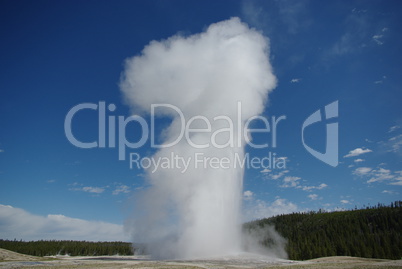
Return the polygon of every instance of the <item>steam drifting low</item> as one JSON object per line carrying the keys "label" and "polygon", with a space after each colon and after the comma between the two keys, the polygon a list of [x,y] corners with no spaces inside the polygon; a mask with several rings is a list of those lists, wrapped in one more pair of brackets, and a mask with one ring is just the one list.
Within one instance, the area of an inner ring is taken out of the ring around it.
{"label": "steam drifting low", "polygon": [[[268,39],[236,18],[209,25],[205,32],[186,37],[178,35],[162,41],[153,41],[145,47],[140,55],[127,59],[121,82],[121,90],[135,112],[149,112],[152,104],[170,104],[179,107],[186,119],[197,117],[191,124],[191,129],[207,129],[206,120],[211,123],[210,132],[191,132],[191,140],[198,145],[208,144],[216,130],[213,139],[219,143],[219,147],[210,146],[203,148],[196,148],[183,139],[171,147],[161,149],[155,153],[154,158],[166,157],[173,153],[189,159],[196,153],[201,153],[206,157],[213,157],[233,159],[235,155],[244,155],[245,138],[234,133],[219,131],[228,128],[238,128],[244,121],[262,112],[269,92],[275,87],[276,83],[269,60],[269,46]],[[136,205],[136,217],[126,225],[133,234],[135,241],[147,243],[153,256],[167,258],[194,258],[232,254],[241,251],[241,241],[240,212],[242,192],[243,169],[239,167],[226,169],[209,169],[191,164],[184,174],[180,169],[158,169],[152,174],[150,166],[147,176],[150,187],[138,194]],[[158,109],[158,115],[172,117],[172,123],[164,132],[164,143],[172,142],[178,135],[181,122],[175,113],[168,109]],[[242,121],[233,121],[234,126],[230,126],[226,118],[238,118],[238,102],[242,105],[241,115]]]}

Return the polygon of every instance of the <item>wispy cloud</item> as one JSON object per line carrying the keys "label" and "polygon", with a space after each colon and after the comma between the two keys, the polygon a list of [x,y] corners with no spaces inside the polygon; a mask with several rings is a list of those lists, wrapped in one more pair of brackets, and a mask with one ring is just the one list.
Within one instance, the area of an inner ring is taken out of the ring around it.
{"label": "wispy cloud", "polygon": [[[90,193],[99,194],[103,193],[104,192],[106,187],[97,187],[87,186],[83,186],[84,187],[75,187],[70,189],[70,190],[75,191],[81,191]],[[83,185],[78,183],[73,183],[72,186],[76,186]]]}
{"label": "wispy cloud", "polygon": [[384,75],[381,80],[378,80],[374,81],[374,84],[383,84],[387,77]]}
{"label": "wispy cloud", "polygon": [[317,190],[321,190],[328,187],[328,185],[324,183],[319,184],[321,185],[315,186],[300,186],[300,188],[304,191],[310,191],[315,189]]}
{"label": "wispy cloud", "polygon": [[293,176],[286,176],[283,181],[283,185],[279,186],[283,188],[288,188],[293,187],[295,188],[299,186],[300,182],[298,181],[302,178],[294,176]]}
{"label": "wispy cloud", "polygon": [[401,126],[397,125],[393,125],[395,126],[390,127],[388,131],[388,133],[391,133],[401,128]]}
{"label": "wispy cloud", "polygon": [[130,193],[131,190],[129,186],[125,185],[120,185],[118,186],[117,186],[115,190],[111,193],[114,195],[117,195],[121,193]]}
{"label": "wispy cloud", "polygon": [[343,204],[350,204],[350,201],[346,200],[345,201],[344,199],[339,201]]}
{"label": "wispy cloud", "polygon": [[402,177],[396,177],[394,182],[388,183],[391,185],[402,186]]}
{"label": "wispy cloud", "polygon": [[261,171],[259,172],[264,173],[269,173],[273,170],[271,170],[267,168],[266,168]]}
{"label": "wispy cloud", "polygon": [[381,181],[393,179],[395,176],[391,174],[391,170],[382,168],[378,168],[380,169],[374,170],[371,173],[372,177],[367,181],[367,183],[371,183]]}
{"label": "wispy cloud", "polygon": [[353,174],[357,175],[358,176],[364,176],[369,174],[372,170],[372,168],[368,167],[358,167],[360,168],[356,168],[353,172]]}
{"label": "wispy cloud", "polygon": [[244,221],[248,221],[265,218],[281,214],[285,214],[294,212],[298,211],[297,205],[285,199],[277,197],[273,202],[267,202],[259,199],[255,200],[251,199],[244,205],[244,211],[243,215],[244,217]]}
{"label": "wispy cloud", "polygon": [[380,152],[385,153],[387,152],[399,154],[397,155],[402,156],[402,127],[401,120],[399,120],[399,123],[390,127],[387,132],[387,138],[383,140],[378,142],[379,150]]}
{"label": "wispy cloud", "polygon": [[348,154],[344,156],[344,158],[353,157],[354,157],[367,153],[371,152],[373,151],[369,149],[357,148],[356,149],[349,151],[349,153]]}
{"label": "wispy cloud", "polygon": [[350,53],[355,50],[354,38],[352,34],[350,33],[345,33],[340,39],[337,43],[334,44],[328,53],[330,55],[342,55]]}
{"label": "wispy cloud", "polygon": [[379,152],[384,153],[392,153],[396,154],[400,157],[402,157],[402,124],[399,123],[399,124],[391,126],[388,131],[387,134],[387,138],[381,141],[377,142]]}
{"label": "wispy cloud", "polygon": [[94,221],[89,221],[75,218],[71,218],[60,214],[43,216],[32,214],[22,209],[0,204],[0,238],[7,239],[40,240],[40,239],[73,240],[106,241],[126,241],[130,238],[124,234],[123,226],[106,222]]}
{"label": "wispy cloud", "polygon": [[390,151],[395,152],[400,152],[402,147],[402,134],[395,136],[390,138],[388,141],[388,146],[390,147]]}
{"label": "wispy cloud", "polygon": [[243,1],[242,6],[242,13],[246,20],[254,26],[256,26],[259,28],[263,28],[264,26],[265,16],[264,16],[262,7],[256,5],[256,3],[252,1]]}
{"label": "wispy cloud", "polygon": [[301,81],[301,79],[299,78],[294,78],[290,80],[290,83],[297,83]]}
{"label": "wispy cloud", "polygon": [[385,36],[389,30],[388,28],[384,27],[381,31],[376,34],[372,36],[372,40],[378,45],[382,45],[384,44],[384,40]]}
{"label": "wispy cloud", "polygon": [[99,194],[104,192],[105,190],[104,188],[100,187],[96,187],[86,186],[88,187],[84,187],[83,186],[82,191],[91,193],[95,193]]}
{"label": "wispy cloud", "polygon": [[243,199],[247,201],[252,200],[254,195],[254,193],[252,191],[248,190],[246,191],[244,191],[243,195]]}
{"label": "wispy cloud", "polygon": [[321,185],[315,186],[303,186],[301,183],[301,178],[296,176],[287,176],[285,177],[284,177],[282,185],[281,185],[278,187],[285,188],[294,188],[303,190],[308,192],[314,190],[321,190],[328,187],[328,185],[324,183],[319,184]]}
{"label": "wispy cloud", "polygon": [[385,181],[390,185],[402,185],[402,171],[394,171],[394,172],[389,169],[386,169],[381,167],[374,169],[373,169],[369,167],[360,167],[356,169],[352,172],[352,173],[357,176],[367,178],[367,183],[381,182]]}
{"label": "wispy cloud", "polygon": [[391,194],[389,195],[399,194],[399,193],[394,191],[388,190],[383,190],[382,193]]}
{"label": "wispy cloud", "polygon": [[379,142],[378,143],[380,150],[387,152],[398,153],[396,154],[402,155],[402,134],[400,131],[401,126],[399,125],[395,125],[390,128],[388,132],[391,136],[387,139]]}
{"label": "wispy cloud", "polygon": [[[249,23],[268,32],[275,31],[272,25],[281,25],[277,29],[283,30],[287,33],[293,35],[307,29],[312,23],[312,17],[309,15],[308,2],[304,1],[290,1],[286,0],[280,1],[274,1],[270,3],[269,8],[264,9],[264,5],[258,5],[256,1],[248,1],[246,0],[242,2],[242,17]],[[277,18],[273,22],[273,17]]]}
{"label": "wispy cloud", "polygon": [[374,42],[375,41],[378,45],[382,45],[385,43],[381,40],[383,39],[383,35],[378,34],[376,36],[375,34],[372,38]]}
{"label": "wispy cloud", "polygon": [[363,10],[353,9],[340,24],[344,29],[336,42],[329,46],[329,48],[323,50],[323,56],[324,60],[328,60],[337,57],[355,53],[359,53],[364,50],[377,47],[384,44],[386,36],[388,35],[388,28],[384,27],[378,31],[378,26],[370,19],[372,15],[371,10]]}
{"label": "wispy cloud", "polygon": [[362,159],[358,158],[360,159],[355,159],[354,162],[356,163],[363,162],[366,160]]}
{"label": "wispy cloud", "polygon": [[305,1],[289,1],[283,0],[285,1],[277,1],[276,3],[278,7],[280,18],[284,25],[286,25],[288,33],[292,34],[296,34],[302,29],[307,28],[312,22],[311,17],[307,15],[308,11],[307,7],[308,3]]}
{"label": "wispy cloud", "polygon": [[308,199],[309,198],[312,200],[317,200],[319,198],[317,194],[312,194],[308,195]]}
{"label": "wispy cloud", "polygon": [[281,178],[290,171],[288,170],[284,170],[276,174],[267,174],[267,176],[268,178],[273,180],[277,180]]}

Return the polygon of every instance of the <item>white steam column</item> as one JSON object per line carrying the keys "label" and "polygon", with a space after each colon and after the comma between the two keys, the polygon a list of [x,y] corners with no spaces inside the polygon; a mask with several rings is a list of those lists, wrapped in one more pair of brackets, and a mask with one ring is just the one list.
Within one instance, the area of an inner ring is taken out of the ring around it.
{"label": "white steam column", "polygon": [[[173,119],[172,123],[165,131],[165,144],[175,141],[182,130],[183,117],[192,129],[205,130],[190,132],[187,140],[185,136],[171,147],[159,149],[152,158],[156,160],[163,158],[171,158],[172,154],[189,162],[189,168],[183,173],[183,167],[160,169],[151,174],[152,167],[148,169],[147,177],[150,187],[138,194],[135,216],[128,226],[133,233],[135,242],[147,242],[154,257],[171,258],[197,258],[232,254],[240,251],[240,210],[242,198],[243,168],[234,166],[235,158],[243,158],[245,143],[242,126],[247,119],[262,112],[269,92],[275,87],[276,83],[269,60],[269,48],[268,39],[236,18],[209,25],[205,32],[187,37],[175,36],[163,41],[153,41],[143,49],[142,54],[127,60],[121,83],[121,89],[134,111],[150,113],[152,104],[168,104],[178,107],[182,113],[182,117],[174,109],[159,107],[156,111],[162,116],[168,116]],[[219,160],[230,160],[229,167],[225,164],[214,165],[209,162],[214,156]],[[237,131],[241,127],[240,137]]]}

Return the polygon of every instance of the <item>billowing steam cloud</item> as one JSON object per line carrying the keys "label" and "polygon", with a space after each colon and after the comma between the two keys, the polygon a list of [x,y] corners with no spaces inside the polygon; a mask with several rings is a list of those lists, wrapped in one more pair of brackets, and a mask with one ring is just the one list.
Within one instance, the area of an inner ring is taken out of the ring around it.
{"label": "billowing steam cloud", "polygon": [[[163,41],[153,41],[143,49],[141,55],[127,59],[121,83],[121,90],[134,110],[149,112],[152,104],[170,104],[180,108],[186,122],[193,117],[199,117],[190,124],[192,129],[208,129],[207,120],[211,123],[210,131],[189,133],[191,140],[194,144],[206,146],[202,148],[191,146],[184,137],[173,146],[160,149],[152,158],[170,157],[172,153],[190,161],[188,170],[183,174],[179,168],[157,169],[155,173],[151,173],[152,167],[148,169],[147,177],[150,187],[141,193],[136,206],[136,218],[130,225],[136,242],[144,242],[148,244],[152,253],[158,257],[179,258],[190,258],[223,255],[240,251],[241,245],[240,209],[242,196],[243,169],[238,167],[222,168],[211,167],[206,163],[196,163],[196,155],[204,160],[211,157],[226,158],[234,163],[235,156],[244,156],[245,139],[241,130],[240,135],[236,130],[243,127],[245,120],[262,112],[269,92],[275,87],[276,83],[268,57],[269,49],[268,39],[236,18],[209,25],[205,32],[187,37],[177,35]],[[172,117],[172,122],[165,132],[165,143],[170,143],[178,137],[182,128],[182,119],[174,110],[166,108],[156,110],[159,115]],[[240,101],[241,111],[237,110]],[[213,145],[211,141],[215,141],[217,145]]]}

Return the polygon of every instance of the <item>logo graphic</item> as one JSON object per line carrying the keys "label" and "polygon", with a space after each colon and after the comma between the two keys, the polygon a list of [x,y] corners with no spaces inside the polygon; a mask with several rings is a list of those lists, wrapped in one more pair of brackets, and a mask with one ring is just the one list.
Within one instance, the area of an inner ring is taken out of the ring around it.
{"label": "logo graphic", "polygon": [[[319,152],[306,145],[304,138],[304,130],[306,127],[318,122],[322,121],[321,110],[317,110],[307,118],[304,122],[302,126],[302,142],[307,151],[315,157],[331,166],[336,167],[338,164],[338,123],[326,123],[326,148],[325,153]],[[325,120],[327,120],[338,117],[338,100],[325,106],[324,116],[325,114]]]}

